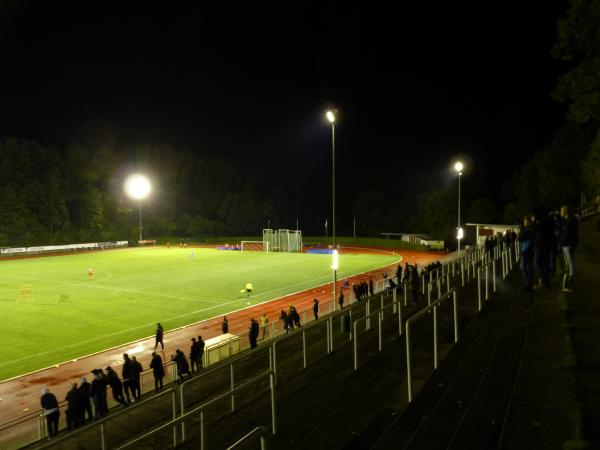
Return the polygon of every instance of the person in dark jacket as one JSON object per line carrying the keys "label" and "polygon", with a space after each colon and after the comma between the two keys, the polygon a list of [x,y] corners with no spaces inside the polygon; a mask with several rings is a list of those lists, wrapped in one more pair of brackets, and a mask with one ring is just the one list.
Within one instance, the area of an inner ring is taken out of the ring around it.
{"label": "person in dark jacket", "polygon": [[228,332],[228,320],[226,316],[223,317],[222,328],[222,332],[223,334],[227,334]]}
{"label": "person in dark jacket", "polygon": [[252,317],[249,332],[249,339],[251,348],[255,348],[257,345],[257,340],[259,333],[259,325],[257,321],[253,318]]}
{"label": "person in dark jacket", "polygon": [[83,402],[82,401],[81,394],[78,389],[77,383],[73,383],[71,390],[67,394],[66,398],[67,404],[66,416],[67,420],[67,427],[70,431],[71,428],[80,426],[81,424]]}
{"label": "person in dark jacket", "polygon": [[568,292],[572,292],[575,273],[574,256],[574,252],[578,242],[579,228],[577,219],[572,215],[570,209],[566,206],[562,206],[560,212],[562,223],[560,230],[560,244],[563,253],[565,264],[565,274],[563,280],[563,291]]}
{"label": "person in dark jacket", "polygon": [[106,367],[106,372],[107,382],[111,389],[113,396],[114,400],[123,405],[127,405],[123,397],[123,384],[117,373],[110,367]]}
{"label": "person in dark jacket", "polygon": [[93,417],[92,410],[90,394],[90,385],[85,377],[81,377],[80,382],[79,389],[80,397],[82,402],[81,417],[81,423],[84,423],[86,419],[85,414],[87,411],[88,420],[92,420]]}
{"label": "person in dark jacket", "polygon": [[318,299],[315,298],[313,301],[313,308],[312,306],[315,321],[318,320],[319,308],[319,303]]}
{"label": "person in dark jacket", "polygon": [[341,289],[338,298],[338,303],[341,311],[343,309],[344,305],[344,294],[342,290]]}
{"label": "person in dark jacket", "polygon": [[92,381],[90,389],[90,395],[92,399],[94,404],[95,416],[97,419],[106,415],[108,412],[107,402],[106,398],[107,394],[107,382],[104,374],[101,369],[95,369],[91,372],[94,374],[94,378]]}
{"label": "person in dark jacket", "polygon": [[131,403],[132,399],[135,401],[135,381],[134,374],[135,376],[135,371],[132,360],[131,360],[126,352],[123,356],[124,361],[122,371],[123,385],[127,402],[127,403]]}
{"label": "person in dark jacket", "polygon": [[200,334],[197,341],[198,345],[198,351],[197,360],[199,369],[203,369],[203,357],[205,350],[205,341],[204,341],[202,336]]}
{"label": "person in dark jacket", "polygon": [[530,218],[526,215],[523,220],[523,226],[519,233],[518,238],[520,249],[520,266],[523,276],[524,283],[522,289],[526,291],[532,290],[533,280],[534,236],[534,231],[531,225]]}
{"label": "person in dark jacket", "polygon": [[50,393],[49,388],[43,388],[42,395],[40,400],[41,406],[44,410],[44,415],[46,419],[47,425],[48,439],[55,437],[58,433],[58,428],[60,417],[59,407],[58,402],[54,394]]}
{"label": "person in dark jacket", "polygon": [[177,349],[176,351],[175,360],[177,366],[178,374],[179,378],[181,383],[182,381],[183,383],[184,375],[188,375],[188,379],[190,377],[189,364],[185,355],[181,350]]}
{"label": "person in dark jacket", "polygon": [[135,356],[132,356],[132,361],[133,375],[135,395],[136,400],[141,397],[141,373],[143,372],[143,368],[140,362],[136,358]]}
{"label": "person in dark jacket", "polygon": [[192,338],[191,340],[192,342],[190,350],[191,374],[195,374],[195,370],[196,368],[199,373],[200,369],[200,368],[198,364],[198,344],[196,338]]}
{"label": "person in dark jacket", "polygon": [[159,342],[162,350],[164,350],[164,345],[163,340],[164,330],[161,324],[157,322],[157,328],[155,334],[155,345],[154,350],[156,350],[158,346]]}
{"label": "person in dark jacket", "polygon": [[152,359],[149,367],[153,370],[153,374],[155,383],[155,392],[159,392],[163,387],[164,370],[162,358],[154,351],[152,354]]}

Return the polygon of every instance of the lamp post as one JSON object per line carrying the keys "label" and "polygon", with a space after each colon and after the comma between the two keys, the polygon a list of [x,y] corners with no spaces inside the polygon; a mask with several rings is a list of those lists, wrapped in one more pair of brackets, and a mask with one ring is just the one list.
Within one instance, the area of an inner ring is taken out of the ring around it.
{"label": "lamp post", "polygon": [[460,215],[461,209],[460,205],[461,189],[461,180],[462,172],[464,168],[463,163],[459,161],[454,164],[454,170],[458,173],[458,214],[457,235],[458,251],[460,251],[460,242],[463,237],[463,231],[461,227],[461,222]]}
{"label": "lamp post", "polygon": [[334,110],[328,110],[326,113],[326,117],[331,125],[331,129],[332,167],[332,241],[334,252],[334,266],[332,266],[333,272],[333,308],[335,308],[336,296],[337,262],[336,234],[336,230],[335,193],[335,121],[336,119]]}
{"label": "lamp post", "polygon": [[139,241],[143,240],[142,211],[142,200],[148,196],[151,190],[150,182],[146,176],[139,174],[133,174],[128,177],[125,182],[125,190],[129,197],[138,201],[139,209]]}

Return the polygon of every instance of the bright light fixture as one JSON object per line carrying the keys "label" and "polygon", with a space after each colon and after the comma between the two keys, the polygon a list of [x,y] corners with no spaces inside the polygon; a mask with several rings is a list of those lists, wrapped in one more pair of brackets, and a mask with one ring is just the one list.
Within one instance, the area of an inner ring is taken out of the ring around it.
{"label": "bright light fixture", "polygon": [[457,239],[461,240],[464,236],[464,231],[462,227],[459,227],[457,231]]}
{"label": "bright light fixture", "polygon": [[330,123],[334,123],[335,121],[335,115],[333,111],[330,110],[326,112],[326,116],[328,120]]}
{"label": "bright light fixture", "polygon": [[128,177],[125,182],[125,190],[128,195],[132,198],[136,200],[141,200],[147,197],[151,190],[151,186],[148,178],[143,175],[139,174],[133,174]]}
{"label": "bright light fixture", "polygon": [[454,166],[455,171],[459,173],[460,175],[463,170],[464,167],[462,162],[459,161],[455,163]]}
{"label": "bright light fixture", "polygon": [[339,264],[339,260],[338,253],[337,249],[334,249],[332,255],[332,264],[331,268],[336,271],[338,270]]}

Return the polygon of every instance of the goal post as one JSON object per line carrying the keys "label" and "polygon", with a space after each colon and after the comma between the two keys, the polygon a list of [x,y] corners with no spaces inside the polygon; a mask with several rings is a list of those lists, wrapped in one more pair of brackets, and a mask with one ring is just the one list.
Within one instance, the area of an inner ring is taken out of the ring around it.
{"label": "goal post", "polygon": [[269,250],[269,242],[261,241],[241,241],[240,251],[263,251],[268,252]]}

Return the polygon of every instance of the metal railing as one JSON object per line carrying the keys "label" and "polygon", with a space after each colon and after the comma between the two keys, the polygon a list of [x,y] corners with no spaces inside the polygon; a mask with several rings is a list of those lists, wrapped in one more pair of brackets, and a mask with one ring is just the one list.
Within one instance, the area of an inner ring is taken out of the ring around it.
{"label": "metal railing", "polygon": [[411,324],[432,312],[433,338],[433,361],[434,371],[438,366],[438,325],[437,316],[438,308],[443,302],[452,298],[453,305],[454,331],[454,343],[458,342],[458,320],[457,297],[456,289],[452,289],[451,291],[445,294],[440,298],[418,312],[408,319],[405,326],[406,334],[406,349],[407,371],[408,399],[409,403],[412,402],[413,396],[412,378],[411,337],[410,329]]}
{"label": "metal railing", "polygon": [[227,448],[227,450],[234,450],[249,441],[254,439],[258,437],[260,441],[261,450],[271,450],[271,445],[272,435],[266,427],[261,426],[256,428],[243,437],[235,443]]}

